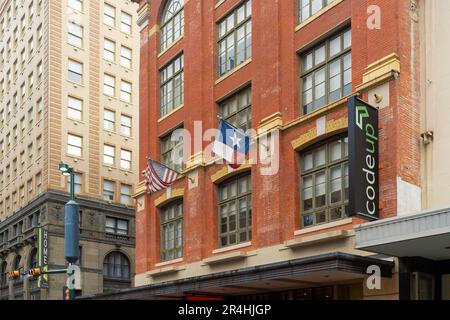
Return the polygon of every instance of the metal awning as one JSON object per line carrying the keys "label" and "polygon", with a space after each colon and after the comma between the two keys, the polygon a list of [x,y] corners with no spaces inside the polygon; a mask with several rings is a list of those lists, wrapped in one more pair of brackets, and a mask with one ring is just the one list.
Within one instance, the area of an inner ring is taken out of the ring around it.
{"label": "metal awning", "polygon": [[385,219],[379,221],[363,224],[355,228],[356,236],[356,249],[397,257],[421,257],[437,261],[450,260],[450,208],[445,209],[437,210],[411,215]]}
{"label": "metal awning", "polygon": [[392,277],[394,263],[390,261],[337,252],[327,254],[280,262],[218,273],[209,274],[201,276],[121,290],[117,292],[84,297],[81,299],[100,299],[109,300],[118,299],[123,300],[142,299],[179,299],[189,294],[202,294],[212,296],[230,296],[250,294],[266,291],[281,291],[296,288],[320,286],[341,281],[345,282],[361,280],[367,276],[367,267],[374,265],[380,266],[382,277]]}

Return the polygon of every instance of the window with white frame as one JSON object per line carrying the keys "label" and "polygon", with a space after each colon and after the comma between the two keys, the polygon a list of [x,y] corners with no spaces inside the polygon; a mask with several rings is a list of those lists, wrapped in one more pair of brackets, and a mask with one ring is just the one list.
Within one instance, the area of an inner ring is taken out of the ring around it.
{"label": "window with white frame", "polygon": [[160,117],[165,116],[173,110],[182,105],[184,100],[184,56],[183,54],[173,60],[161,70],[160,75]]}
{"label": "window with white frame", "polygon": [[82,0],[68,0],[68,6],[71,8],[81,12],[83,7],[83,3]]}
{"label": "window with white frame", "polygon": [[330,4],[336,0],[298,0],[298,13],[299,23],[303,22],[318,12],[322,9]]}
{"label": "window with white frame", "polygon": [[70,59],[68,61],[68,78],[69,80],[78,84],[82,84],[83,70],[83,64],[77,61]]}
{"label": "window with white frame", "polygon": [[113,166],[115,162],[115,148],[114,146],[106,145],[105,143],[104,148],[103,163],[107,165]]}
{"label": "window with white frame", "polygon": [[130,69],[131,69],[132,65],[132,51],[130,48],[123,46],[121,46],[121,51],[120,64],[124,67]]}
{"label": "window with white frame", "polygon": [[104,119],[103,124],[104,122],[103,128],[106,130],[110,131],[114,131],[115,127],[115,113],[116,112],[105,109],[104,112]]}
{"label": "window with white frame", "polygon": [[120,197],[120,203],[127,205],[131,205],[132,190],[132,186],[130,185],[125,184],[121,184]]}
{"label": "window with white frame", "polygon": [[121,117],[120,129],[120,133],[126,136],[131,136],[131,130],[132,122],[132,118],[128,116],[122,114]]}
{"label": "window with white frame", "polygon": [[113,181],[108,180],[104,180],[103,187],[103,197],[105,201],[114,201],[115,195],[115,182]]}
{"label": "window with white frame", "polygon": [[103,93],[110,96],[114,96],[115,94],[115,77],[107,74],[104,74],[104,80]]}
{"label": "window with white frame", "polygon": [[115,60],[116,43],[113,41],[105,38],[104,41],[104,49],[103,58],[106,60],[114,62]]}
{"label": "window with white frame", "polygon": [[82,120],[82,118],[83,100],[70,96],[68,98],[68,103],[67,116],[70,118],[78,120]]}
{"label": "window with white frame", "polygon": [[160,32],[160,46],[161,52],[167,48],[184,34],[184,0],[169,0],[166,4],[163,10]]}
{"label": "window with white frame", "polygon": [[121,100],[125,101],[126,102],[131,102],[132,98],[132,84],[129,82],[125,80],[122,80],[121,83],[121,91],[120,96]]}
{"label": "window with white frame", "polygon": [[[75,173],[74,176],[74,192],[79,194],[80,193],[82,192],[82,174],[80,173]],[[67,190],[70,191],[70,175],[67,179]]]}
{"label": "window with white frame", "polygon": [[120,165],[121,169],[127,170],[131,170],[131,159],[132,155],[131,151],[121,149],[121,154]]}
{"label": "window with white frame", "polygon": [[118,219],[119,218],[106,217],[106,222],[105,229],[106,233],[108,233],[118,235],[128,235],[128,220]]}
{"label": "window with white frame", "polygon": [[73,23],[68,23],[68,43],[74,46],[82,48],[83,44],[83,27]]}
{"label": "window with white frame", "polygon": [[121,13],[121,23],[120,30],[125,33],[127,34],[131,34],[132,26],[132,16],[129,14],[123,11]]}
{"label": "window with white frame", "polygon": [[82,137],[80,136],[75,135],[71,134],[68,134],[68,146],[67,150],[68,154],[80,157],[82,156]]}
{"label": "window with white frame", "polygon": [[113,27],[115,26],[116,8],[113,6],[107,3],[104,3],[104,8],[103,23],[109,26]]}

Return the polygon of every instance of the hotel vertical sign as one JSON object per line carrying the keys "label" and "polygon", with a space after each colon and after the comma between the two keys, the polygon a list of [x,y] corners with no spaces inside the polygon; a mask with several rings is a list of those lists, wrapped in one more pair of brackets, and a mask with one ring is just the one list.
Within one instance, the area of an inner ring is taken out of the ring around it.
{"label": "hotel vertical sign", "polygon": [[[49,262],[48,259],[49,244],[48,241],[48,231],[40,227],[38,230],[38,263],[41,268],[45,271],[47,271]],[[48,288],[48,274],[45,274],[38,277],[38,288]]]}
{"label": "hotel vertical sign", "polygon": [[355,97],[351,97],[348,102],[349,142],[349,216],[359,216],[371,220],[377,220],[379,217],[379,148],[378,123],[378,110],[361,100]]}

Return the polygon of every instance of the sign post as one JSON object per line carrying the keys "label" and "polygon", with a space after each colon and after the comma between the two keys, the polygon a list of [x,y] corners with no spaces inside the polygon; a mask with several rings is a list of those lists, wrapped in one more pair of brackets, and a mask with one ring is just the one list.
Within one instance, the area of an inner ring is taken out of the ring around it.
{"label": "sign post", "polygon": [[379,146],[378,109],[355,97],[351,97],[348,102],[349,170],[349,189],[350,197],[349,202],[350,216],[357,216],[376,221],[379,217]]}

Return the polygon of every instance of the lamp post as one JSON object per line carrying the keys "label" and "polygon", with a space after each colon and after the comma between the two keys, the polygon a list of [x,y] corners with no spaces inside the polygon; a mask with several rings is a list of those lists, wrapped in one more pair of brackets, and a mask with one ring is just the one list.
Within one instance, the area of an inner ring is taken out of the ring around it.
{"label": "lamp post", "polygon": [[74,191],[75,184],[74,180],[75,176],[74,170],[68,165],[64,163],[59,163],[59,171],[65,176],[70,176],[70,198],[65,207],[65,259],[69,262],[69,267],[67,270],[67,287],[69,290],[69,299],[75,299],[75,273],[74,268],[77,267],[73,265],[79,258],[79,240],[80,236],[79,223],[79,207],[75,200],[75,189]]}

